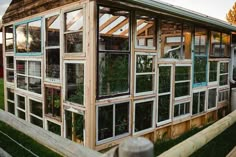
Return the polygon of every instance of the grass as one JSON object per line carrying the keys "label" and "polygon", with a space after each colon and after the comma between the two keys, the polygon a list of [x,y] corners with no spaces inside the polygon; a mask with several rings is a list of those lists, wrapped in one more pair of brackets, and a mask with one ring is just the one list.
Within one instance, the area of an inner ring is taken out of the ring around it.
{"label": "grass", "polygon": [[4,111],[4,83],[3,79],[0,79],[0,109],[3,109]]}
{"label": "grass", "polygon": [[[1,131],[8,135],[15,140],[21,144],[25,147],[33,152],[38,156],[49,157],[59,157],[60,155],[52,151],[46,147],[38,143],[31,138],[24,134],[18,131],[6,124],[0,121],[0,131]],[[15,143],[5,136],[0,132],[0,147],[14,157],[29,157],[33,156],[33,155]]]}
{"label": "grass", "polygon": [[212,124],[213,123],[209,124],[203,127],[199,128],[194,128],[187,132],[175,139],[170,139],[166,140],[166,139],[158,141],[154,144],[154,150],[155,156],[157,156],[161,154],[169,149],[174,146],[190,137],[195,134],[204,129],[210,125]]}
{"label": "grass", "polygon": [[193,154],[192,153],[191,157],[211,157],[225,157],[236,145],[236,123],[234,124],[226,130],[211,141],[203,147],[197,151]]}

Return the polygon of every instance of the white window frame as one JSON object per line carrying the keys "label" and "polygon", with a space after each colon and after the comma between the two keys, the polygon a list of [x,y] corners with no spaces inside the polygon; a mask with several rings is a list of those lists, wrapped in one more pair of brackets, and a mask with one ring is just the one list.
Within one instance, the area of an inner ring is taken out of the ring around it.
{"label": "white window frame", "polygon": [[[6,112],[9,112],[8,103],[13,103],[14,105],[14,111],[16,115],[15,109],[16,107],[15,100],[16,100],[15,96],[15,92],[13,88],[6,87],[6,93],[7,91],[6,95],[7,95],[6,97],[7,101],[7,105],[5,106],[7,106],[6,110],[8,111]],[[8,88],[9,90],[13,90],[14,100],[8,99]]]}
{"label": "white window frame", "polygon": [[[230,67],[229,61],[220,61],[219,63],[218,76],[219,84],[220,88],[225,88],[229,87],[229,65]],[[220,65],[222,64],[226,64],[224,63],[228,64],[228,72],[226,73],[220,73]],[[227,75],[227,80],[228,80],[226,85],[220,85],[220,77],[223,76],[224,76]]]}
{"label": "white window frame", "polygon": [[[15,81],[15,77],[16,79],[15,74],[14,70],[16,66],[15,65],[15,60],[14,62],[15,58],[14,56],[5,56],[6,69],[5,67],[6,73],[5,72],[6,76],[6,83],[9,84],[13,85]],[[8,64],[7,59],[9,57],[13,57],[13,68],[8,68],[7,65]],[[9,82],[7,78],[8,78],[8,71],[12,71],[14,75],[13,78],[14,76],[13,81],[14,82]]]}
{"label": "white window frame", "polygon": [[[159,69],[161,67],[170,67],[171,69],[170,87],[170,92],[163,93],[159,93],[159,88],[157,90],[158,95],[157,96],[157,104],[156,102],[157,106],[156,121],[157,126],[159,126],[163,125],[172,121],[171,117],[172,113],[172,108],[173,98],[172,100],[173,93],[172,95],[173,91],[173,81],[172,81],[174,77],[173,74],[173,64],[159,64],[158,67],[158,77],[157,86],[159,87],[159,74],[160,76]],[[169,119],[164,121],[158,122],[158,117],[159,105],[158,101],[159,103],[159,98],[160,96],[164,96],[166,95],[170,95],[169,113]]]}
{"label": "white window frame", "polygon": [[[134,71],[135,75],[134,82],[134,94],[135,96],[146,95],[150,95],[155,93],[156,89],[156,74],[157,68],[156,64],[157,60],[157,55],[154,53],[148,53],[140,52],[136,52],[135,55],[135,67]],[[138,55],[145,56],[153,56],[154,60],[153,67],[154,65],[155,70],[152,72],[147,72],[137,73],[136,70],[137,66],[136,68],[136,59]],[[144,92],[136,93],[136,86],[137,76],[143,76],[143,75],[147,76],[148,75],[152,75],[154,84],[153,86],[153,90],[152,91],[148,91]]]}
{"label": "white window frame", "polygon": [[[85,103],[86,105],[86,100],[84,99],[86,99],[85,95],[86,91],[84,90],[86,90],[85,86],[86,76],[85,77],[86,71],[85,73],[86,68],[85,65],[86,67],[86,61],[81,61],[83,60],[77,61],[71,61],[65,60],[63,64],[64,64],[64,70],[63,68],[64,74],[63,78],[64,82],[63,81],[64,85],[62,90],[63,93],[64,103],[74,105],[79,106],[83,108],[87,107],[86,106]],[[66,75],[67,77],[66,72],[67,74],[66,68],[66,64],[83,64],[84,66],[84,81],[83,79],[84,83],[84,89],[83,87],[84,92],[84,95],[83,104],[79,104],[72,102],[66,100],[66,89],[67,91],[66,87],[67,89],[66,84]]]}
{"label": "white window frame", "polygon": [[[187,100],[182,102],[176,103],[173,105],[173,119],[174,121],[185,118],[191,116],[191,108],[192,104],[191,106],[191,101]],[[175,118],[174,114],[174,110],[175,106],[177,106],[178,104],[179,108],[178,106],[179,110],[179,115],[180,113],[180,104],[185,104],[184,109],[184,113],[186,114],[176,116]],[[186,113],[186,104],[189,103],[189,113]]]}
{"label": "white window frame", "polygon": [[[218,103],[221,103],[228,102],[230,97],[229,95],[230,93],[230,89],[226,89],[222,90],[219,90],[218,93]],[[227,94],[225,97],[226,92]],[[222,92],[223,95],[221,95]]]}
{"label": "white window frame", "polygon": [[50,132],[56,135],[58,135],[48,130],[48,121],[55,124],[60,126],[61,130],[61,135],[59,136],[63,136],[63,128],[61,123],[55,120],[47,118],[45,118],[45,123],[44,121],[45,127],[45,129]]}
{"label": "white window frame", "polygon": [[[118,102],[102,105],[97,105],[96,108],[96,129],[97,127],[96,132],[96,145],[104,144],[105,143],[119,139],[127,136],[131,134],[131,115],[130,117],[131,109],[131,102],[129,101],[121,101],[123,102]],[[98,138],[98,113],[99,115],[98,111],[99,107],[111,106],[112,105],[113,107],[113,136],[99,141]],[[115,108],[116,104],[120,104],[122,103],[128,103],[129,105],[128,110],[129,108],[128,114],[129,112],[128,118],[129,116],[129,121],[128,119],[129,125],[128,132],[117,136],[115,134]]]}
{"label": "white window frame", "polygon": [[[155,106],[156,101],[155,98],[149,98],[151,99],[146,99],[135,101],[133,105],[133,127],[132,131],[133,135],[141,135],[151,132],[155,129],[155,124],[154,126],[155,122],[155,118],[156,120],[155,116],[156,108],[155,110],[156,106],[155,108],[156,104]],[[153,108],[152,115],[152,125],[151,127],[144,130],[143,130],[136,132],[135,131],[135,120],[136,122],[135,118],[135,114],[136,104],[146,102],[148,102],[151,101],[153,102],[152,110]]]}
{"label": "white window frame", "polygon": [[[32,98],[28,98],[29,112],[29,116],[28,114],[29,117],[28,118],[30,123],[34,125],[36,125],[31,122],[31,117],[33,117],[41,121],[42,121],[43,126],[42,127],[42,128],[46,127],[44,125],[44,119],[43,121],[44,117],[44,108],[43,107],[44,105],[42,101]],[[42,117],[36,115],[32,113],[31,112],[31,108],[30,101],[35,101],[42,104]]]}
{"label": "white window frame", "polygon": [[[15,115],[19,118],[21,119],[18,114],[18,109],[20,112],[24,112],[25,114],[25,121],[28,121],[27,112],[28,108],[27,110],[27,103],[26,105],[27,99],[26,101],[26,96],[16,93],[15,94],[15,98],[16,102],[15,109]],[[18,106],[18,101],[19,103],[18,96],[25,98],[24,99],[25,105],[25,109],[23,109],[19,107]]]}
{"label": "white window frame", "polygon": [[[218,87],[210,87],[212,88],[208,88],[207,93],[207,101],[208,99],[207,103],[206,108],[207,106],[206,111],[211,111],[216,109],[217,108],[218,100]],[[209,108],[211,109],[208,108],[209,96],[209,90],[211,90],[212,89],[216,89],[216,99],[215,97],[216,101],[215,107]]]}
{"label": "white window frame", "polygon": [[[211,85],[209,86],[214,85],[218,85],[219,83],[219,76],[218,78],[219,74],[219,62],[217,61],[213,61],[209,60],[208,63],[208,73],[207,77],[209,77],[207,79],[208,85]],[[217,73],[216,75],[218,76],[216,76],[217,80],[212,82],[210,82],[209,78],[210,80],[210,66],[211,62],[216,62],[217,64],[217,69],[216,67]]]}
{"label": "white window frame", "polygon": [[[176,69],[176,67],[189,67],[190,71],[189,72],[189,78],[190,78],[189,80],[185,80],[177,81],[175,80],[174,84],[176,85],[176,83],[189,83],[189,95],[188,95],[177,97],[174,98],[176,102],[177,101],[183,99],[190,98],[191,96],[192,91],[191,93],[192,89],[192,76],[191,71],[192,73],[192,68],[191,64],[176,64],[175,68]],[[176,70],[175,71],[175,76],[176,74]],[[175,93],[175,88],[174,91]]]}
{"label": "white window frame", "polygon": [[[192,98],[192,105],[190,106],[191,108],[191,113],[193,116],[198,115],[202,113],[206,112],[207,106],[207,90],[205,87],[204,89],[194,90],[192,94],[192,95],[197,93],[198,95],[198,106],[197,104],[198,110],[197,108],[198,112],[195,114],[193,114],[193,95]],[[204,108],[204,111],[200,112],[200,94],[201,92],[205,92]]]}
{"label": "white window frame", "polygon": [[[35,59],[37,58],[31,59],[33,58],[16,58],[14,63],[16,67],[17,67],[17,61],[24,61],[26,65],[27,69],[26,74],[23,74],[17,73],[17,68],[16,69],[15,80],[16,89],[19,91],[23,91],[22,92],[37,96],[38,97],[42,98],[43,90],[42,91],[43,87],[43,83],[42,70],[43,72],[42,68],[43,68],[42,60],[39,58]],[[41,81],[41,94],[33,92],[28,90],[29,86],[29,82],[28,78],[33,78],[42,80]],[[40,75],[42,76],[38,77],[40,76],[33,76],[28,74],[29,72],[29,65],[28,63],[30,62],[40,62],[41,65],[40,65],[41,70]],[[20,76],[26,77],[27,79],[27,89],[22,89],[17,87],[17,78],[18,74]]]}

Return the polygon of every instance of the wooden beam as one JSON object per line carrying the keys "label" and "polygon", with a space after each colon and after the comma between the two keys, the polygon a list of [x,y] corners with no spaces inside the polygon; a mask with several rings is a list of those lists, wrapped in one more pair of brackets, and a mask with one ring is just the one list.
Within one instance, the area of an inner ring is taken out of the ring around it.
{"label": "wooden beam", "polygon": [[47,21],[47,28],[49,28],[52,24],[59,16],[60,15],[55,15],[53,16],[47,19],[50,19],[48,20]]}
{"label": "wooden beam", "polygon": [[[137,27],[144,23],[146,21],[144,20],[139,20],[137,23]],[[129,28],[127,29],[120,34],[121,35],[125,35],[129,32]]]}
{"label": "wooden beam", "polygon": [[146,30],[153,26],[153,23],[149,24],[148,24],[137,32],[138,35],[145,31]]}
{"label": "wooden beam", "polygon": [[83,16],[83,11],[79,11],[79,12],[76,16],[71,19],[71,22],[70,20],[66,26],[66,28],[70,28],[73,24]]}
{"label": "wooden beam", "polygon": [[99,31],[102,31],[104,29],[113,22],[120,17],[118,16],[114,16],[112,17],[103,24],[100,26],[99,27]]}
{"label": "wooden beam", "polygon": [[125,19],[117,25],[105,34],[112,34],[117,31],[117,30],[121,28],[128,23],[129,19]]}

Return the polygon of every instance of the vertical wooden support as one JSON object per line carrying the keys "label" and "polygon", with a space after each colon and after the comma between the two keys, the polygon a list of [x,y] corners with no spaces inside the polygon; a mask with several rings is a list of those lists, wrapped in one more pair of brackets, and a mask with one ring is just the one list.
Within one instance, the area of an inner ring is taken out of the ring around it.
{"label": "vertical wooden support", "polygon": [[6,95],[7,91],[6,84],[6,78],[7,78],[6,74],[7,76],[6,71],[6,59],[5,44],[5,28],[3,25],[2,30],[2,50],[3,56],[2,54],[3,58],[3,74],[4,82],[3,80],[4,84],[4,110],[6,111],[8,110],[7,105],[7,93]]}

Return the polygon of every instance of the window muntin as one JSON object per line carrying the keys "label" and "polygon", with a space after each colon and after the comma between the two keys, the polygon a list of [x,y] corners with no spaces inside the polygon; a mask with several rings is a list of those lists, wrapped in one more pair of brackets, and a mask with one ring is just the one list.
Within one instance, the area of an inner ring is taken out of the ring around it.
{"label": "window muntin", "polygon": [[219,103],[224,102],[230,101],[229,100],[229,90],[228,89],[226,90],[219,91],[218,101]]}
{"label": "window muntin", "polygon": [[191,77],[190,75],[191,71],[190,73],[191,67],[189,66],[176,66],[175,71],[176,72],[175,77],[175,98],[179,97],[188,96],[190,95],[190,87]]}
{"label": "window muntin", "polygon": [[49,121],[47,121],[47,130],[51,132],[60,136],[61,136],[61,126],[53,122]]}
{"label": "window muntin", "polygon": [[6,78],[7,82],[15,83],[14,82],[14,57],[12,56],[6,56]]}
{"label": "window muntin", "polygon": [[45,22],[46,24],[46,45],[47,47],[54,46],[59,46],[60,44],[60,17],[59,15],[56,15],[46,18]]}
{"label": "window muntin", "polygon": [[40,53],[40,55],[42,51],[41,46],[42,48],[41,39],[41,18],[40,20],[36,19],[38,20],[34,20],[27,22],[23,22],[25,23],[15,25],[16,35],[16,53],[35,54]]}
{"label": "window muntin", "polygon": [[41,62],[39,61],[33,61],[21,60],[17,60],[16,63],[17,87],[18,88],[30,91],[31,92],[38,94],[41,94],[42,90],[41,83],[42,85],[41,79],[42,81],[41,74]]}
{"label": "window muntin", "polygon": [[66,85],[65,100],[70,102],[75,103],[82,105],[84,105],[84,64],[82,63],[66,63],[65,65],[66,73],[65,77],[66,81]]}
{"label": "window muntin", "polygon": [[155,79],[155,55],[148,54],[144,54],[138,53],[136,55],[136,73],[135,82],[136,82],[135,87],[135,93],[138,94],[154,93]]}
{"label": "window muntin", "polygon": [[17,117],[21,118],[22,119],[26,120],[26,108],[25,103],[26,105],[25,97],[19,95],[15,96],[17,97],[16,112]]}
{"label": "window muntin", "polygon": [[97,120],[98,118],[97,124],[98,128],[97,141],[101,141],[106,139],[113,138],[120,136],[124,136],[129,133],[129,102],[124,102],[126,103],[120,103],[104,106],[99,106],[97,109],[97,113],[98,115]]}
{"label": "window muntin", "polygon": [[84,133],[85,129],[84,122],[84,115],[75,113],[74,112],[66,111],[65,112],[65,121],[66,119],[65,126],[66,138],[79,143],[83,143],[84,139]]}
{"label": "window muntin", "polygon": [[5,51],[8,52],[12,52],[14,48],[13,49],[14,45],[14,38],[13,31],[13,27],[11,24],[10,26],[6,26],[5,29]]}
{"label": "window muntin", "polygon": [[191,57],[191,26],[190,26],[187,24],[182,23],[170,20],[161,20],[161,45],[161,58],[165,58],[184,59],[190,59]]}
{"label": "window muntin", "polygon": [[14,90],[9,88],[7,88],[7,110],[8,112],[13,114],[14,116],[15,112],[15,101]]}
{"label": "window muntin", "polygon": [[209,82],[216,82],[217,80],[217,69],[218,65],[217,67],[218,63],[219,62],[214,61],[210,61],[209,64]]}
{"label": "window muntin", "polygon": [[65,28],[64,32],[65,42],[65,53],[82,53],[83,51],[83,38],[84,20],[83,9],[78,9],[80,10],[76,10],[68,12],[65,13]]}
{"label": "window muntin", "polygon": [[206,92],[204,91],[199,92],[193,93],[193,95],[192,102],[193,100],[192,107],[192,113],[193,115],[198,114],[205,111],[205,102]]}
{"label": "window muntin", "polygon": [[208,92],[208,109],[212,109],[216,107],[217,99],[217,89],[215,88],[211,89],[209,89]]}
{"label": "window muntin", "polygon": [[213,31],[211,31],[211,49],[210,56],[213,57],[229,57],[230,49],[230,36],[229,34]]}
{"label": "window muntin", "polygon": [[156,26],[155,21],[156,21],[155,17],[141,13],[136,13],[136,47],[139,48],[148,48],[155,49],[156,47]]}
{"label": "window muntin", "polygon": [[222,86],[228,85],[229,80],[228,79],[229,73],[228,68],[228,64],[230,63],[226,62],[221,62],[220,65],[219,81],[219,85]]}
{"label": "window muntin", "polygon": [[29,99],[29,106],[30,114],[29,112],[30,118],[30,122],[33,124],[43,128],[43,114],[42,103],[34,100]]}
{"label": "window muntin", "polygon": [[145,131],[150,129],[154,127],[153,123],[154,117],[154,100],[146,100],[148,101],[140,102],[135,102],[135,109],[134,124],[134,128],[133,128],[135,133]]}
{"label": "window muntin", "polygon": [[174,107],[174,116],[175,118],[178,117],[182,116],[187,115],[190,113],[190,102],[186,102],[186,103],[175,104]]}
{"label": "window muntin", "polygon": [[58,119],[62,118],[61,117],[61,90],[57,88],[45,87],[45,112],[47,116],[52,117]]}

